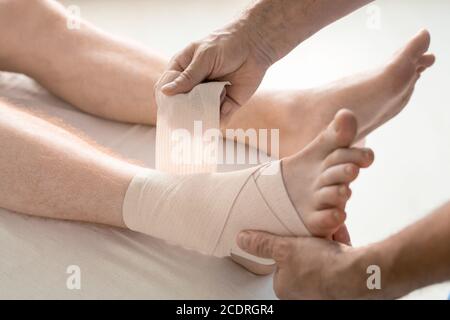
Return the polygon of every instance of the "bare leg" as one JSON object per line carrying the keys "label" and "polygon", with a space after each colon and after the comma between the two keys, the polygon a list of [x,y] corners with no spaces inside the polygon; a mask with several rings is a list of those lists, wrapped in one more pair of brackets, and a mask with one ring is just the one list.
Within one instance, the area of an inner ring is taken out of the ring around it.
{"label": "bare leg", "polygon": [[137,167],[101,151],[88,142],[67,131],[44,120],[11,107],[4,102],[0,100],[0,144],[2,148],[0,155],[0,206],[15,211],[45,217],[91,222],[123,227],[122,212],[122,202],[129,183],[136,172]]}
{"label": "bare leg", "polygon": [[0,37],[0,70],[23,73],[33,78],[57,96],[86,112],[106,118],[126,122],[156,124],[156,106],[153,95],[153,87],[165,67],[166,61],[137,45],[119,40],[99,30],[86,22],[82,22],[80,29],[68,29],[65,9],[58,2],[45,0],[34,1],[22,0],[0,0],[0,28],[5,31]]}
{"label": "bare leg", "polygon": [[[114,38],[83,22],[80,30],[68,30],[64,8],[53,1],[4,0],[0,5],[0,69],[24,73],[34,78],[53,93],[83,110],[90,113],[119,121],[152,124],[156,124],[156,106],[152,88],[163,71],[166,61],[143,48]],[[386,65],[365,74],[350,77],[324,87],[307,90],[264,92],[259,92],[226,123],[222,123],[223,129],[230,128],[280,129],[280,156],[288,156],[303,148],[328,124],[339,109],[346,108],[353,111],[358,121],[358,140],[400,112],[407,103],[421,72],[434,63],[434,56],[426,53],[430,40],[428,32],[422,32],[414,38]]]}
{"label": "bare leg", "polygon": [[[36,116],[20,111],[0,100],[0,143],[2,150],[0,157],[0,207],[32,215],[60,219],[83,221],[125,227],[122,211],[124,198],[131,180],[141,168],[111,155],[91,143],[64,129]],[[293,204],[301,214],[306,227],[313,235],[325,237],[331,236],[338,229],[345,219],[345,205],[351,195],[349,184],[357,178],[360,168],[369,167],[373,160],[373,154],[369,149],[349,148],[357,133],[356,120],[350,111],[341,111],[327,128],[303,150],[292,156],[281,160],[282,172],[288,194]],[[148,183],[160,184],[163,178]],[[175,181],[169,177],[169,186]],[[224,181],[233,183],[233,179]]]}
{"label": "bare leg", "polygon": [[[36,116],[20,111],[0,100],[0,144],[2,148],[0,155],[0,207],[32,215],[62,219],[83,221],[125,227],[122,216],[122,205],[129,183],[140,168],[100,150],[98,147],[68,131]],[[289,195],[294,204],[303,215],[306,226],[316,236],[326,236],[332,234],[345,218],[345,204],[350,196],[348,185],[357,177],[360,168],[368,167],[373,161],[371,150],[348,148],[356,133],[356,121],[350,111],[339,113],[335,121],[310,144],[302,151],[293,156],[282,160],[282,170]]]}

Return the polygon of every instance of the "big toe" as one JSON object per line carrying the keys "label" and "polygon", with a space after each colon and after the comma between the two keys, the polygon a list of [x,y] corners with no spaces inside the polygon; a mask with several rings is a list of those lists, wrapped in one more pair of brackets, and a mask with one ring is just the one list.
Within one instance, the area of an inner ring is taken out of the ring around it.
{"label": "big toe", "polygon": [[319,152],[324,158],[333,151],[339,148],[348,147],[353,143],[357,133],[357,121],[352,111],[343,109],[338,111],[333,120],[323,132],[313,141],[309,147],[314,151]]}
{"label": "big toe", "polygon": [[415,60],[416,61],[422,57],[422,56],[428,49],[430,45],[431,38],[430,33],[426,30],[424,29],[420,31],[409,41],[404,50],[404,54],[408,55],[410,58]]}
{"label": "big toe", "polygon": [[388,80],[390,84],[389,88],[396,94],[400,92],[403,93],[405,89],[413,85],[419,78],[420,73],[429,67],[434,63],[435,59],[434,54],[427,53],[430,43],[430,33],[424,29],[417,33],[395,56],[389,66],[387,74],[390,80]]}
{"label": "big toe", "polygon": [[352,111],[346,109],[342,109],[336,114],[334,119],[330,126],[334,128],[334,132],[336,143],[338,147],[345,147],[350,146],[353,142],[356,136],[357,130],[357,121],[355,116]]}

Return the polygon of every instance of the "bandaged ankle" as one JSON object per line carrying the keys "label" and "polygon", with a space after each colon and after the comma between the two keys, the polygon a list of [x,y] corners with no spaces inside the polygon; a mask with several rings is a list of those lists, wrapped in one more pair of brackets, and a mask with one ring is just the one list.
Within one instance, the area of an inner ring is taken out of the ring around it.
{"label": "bandaged ankle", "polygon": [[239,232],[246,229],[261,230],[288,236],[309,234],[299,215],[288,197],[282,178],[279,160],[254,168],[224,173],[212,173],[188,175],[174,175],[152,170],[145,170],[134,177],[127,191],[123,207],[124,221],[129,228],[205,254],[222,257],[235,253],[241,256],[249,257],[236,246],[236,237]]}
{"label": "bandaged ankle", "polygon": [[[236,244],[236,235],[244,229],[262,230],[281,235],[305,235],[309,234],[295,208],[292,204],[285,189],[279,161],[244,170],[224,173],[215,173],[217,145],[215,139],[209,139],[214,133],[205,136],[205,131],[219,128],[220,108],[220,96],[226,83],[211,82],[199,85],[187,94],[168,97],[157,91],[156,95],[158,106],[157,122],[156,165],[157,170],[145,170],[135,176],[127,191],[123,206],[123,215],[125,223],[129,228],[209,255],[226,256],[234,253],[258,262],[264,262],[241,251]],[[201,121],[202,129],[199,134],[195,132],[195,121]]]}

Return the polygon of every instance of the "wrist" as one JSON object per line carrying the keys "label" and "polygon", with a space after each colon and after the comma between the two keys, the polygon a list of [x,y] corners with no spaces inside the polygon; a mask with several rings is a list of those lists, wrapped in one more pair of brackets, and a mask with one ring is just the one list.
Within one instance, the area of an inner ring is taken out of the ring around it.
{"label": "wrist", "polygon": [[306,4],[301,1],[285,1],[261,0],[245,11],[241,18],[245,21],[255,48],[269,58],[271,66],[286,55],[306,38],[307,29],[312,28],[309,23],[304,24],[305,18],[301,14]]}
{"label": "wrist", "polygon": [[253,63],[265,71],[278,60],[277,55],[273,47],[269,44],[260,31],[260,26],[258,26],[258,22],[247,13],[245,13],[235,21],[226,27],[226,31],[235,37],[240,38],[245,42],[248,49],[248,58],[252,59]]}
{"label": "wrist", "polygon": [[331,299],[358,299],[363,298],[365,287],[365,274],[364,263],[365,249],[361,248],[356,249],[354,248],[347,248],[342,253],[338,255],[334,261],[329,261],[330,266],[328,269],[329,271],[326,276],[326,291]]}
{"label": "wrist", "polygon": [[[387,268],[383,258],[377,245],[370,245],[365,247],[355,248],[347,248],[336,261],[332,261],[330,265],[330,271],[327,277],[327,290],[332,299],[383,299],[390,298],[389,294],[383,288],[384,273]],[[381,289],[376,285],[381,284]]]}
{"label": "wrist", "polygon": [[359,288],[358,294],[358,298],[363,299],[387,299],[391,298],[385,285],[386,274],[389,270],[389,265],[386,260],[386,258],[383,254],[383,251],[379,244],[373,244],[357,249],[358,253],[355,258],[357,265],[363,277],[362,284]]}
{"label": "wrist", "polygon": [[364,299],[395,299],[402,295],[399,290],[400,288],[393,266],[395,266],[395,250],[391,247],[387,245],[386,241],[382,242],[376,243],[356,249],[357,252],[354,258],[354,264],[355,268],[363,277],[362,286],[357,286],[357,298]]}

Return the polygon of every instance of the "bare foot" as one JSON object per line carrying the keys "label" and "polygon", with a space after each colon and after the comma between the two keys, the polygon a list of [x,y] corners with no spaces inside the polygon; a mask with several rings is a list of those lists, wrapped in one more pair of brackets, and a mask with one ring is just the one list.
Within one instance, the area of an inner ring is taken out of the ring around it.
{"label": "bare foot", "polygon": [[348,108],[354,112],[360,125],[357,139],[361,138],[398,114],[407,104],[413,92],[416,83],[422,72],[432,65],[435,60],[434,55],[427,53],[430,42],[430,34],[425,29],[411,39],[384,67],[362,75],[342,80],[327,88],[322,89],[316,96],[316,105],[337,104],[343,108]]}
{"label": "bare foot", "polygon": [[[430,34],[424,29],[415,36],[386,64],[379,68],[363,74],[348,77],[319,88],[298,91],[284,91],[261,93],[253,99],[255,106],[249,105],[255,117],[264,118],[259,121],[270,127],[280,128],[280,157],[291,155],[300,150],[312,140],[331,121],[338,110],[345,108],[354,112],[358,122],[357,141],[386,122],[399,113],[407,104],[413,92],[414,87],[422,72],[432,65],[435,60],[434,55],[427,53],[430,42]],[[236,115],[236,122],[240,125],[246,126],[245,122],[238,117],[244,118],[244,111],[241,115]],[[261,110],[261,104],[270,106]]]}
{"label": "bare foot", "polygon": [[374,159],[373,153],[370,149],[350,147],[355,139],[357,131],[357,120],[350,110],[340,110],[328,127],[300,152],[287,158],[282,159],[282,165],[283,177],[291,200],[296,207],[305,225],[313,236],[330,237],[339,229],[346,219],[345,206],[351,195],[349,184],[357,178],[360,168],[365,168],[371,165]]}
{"label": "bare foot", "polygon": [[[346,218],[345,207],[351,195],[350,183],[357,178],[360,168],[366,168],[370,166],[375,158],[371,149],[350,147],[354,141],[357,131],[357,122],[353,113],[348,110],[341,110],[336,115],[333,121],[310,143],[301,151],[292,156],[282,159],[282,174],[290,198],[306,227],[313,236],[331,238],[343,225]],[[235,261],[254,273],[264,275],[274,271],[274,265],[262,265],[238,256],[232,256]]]}

